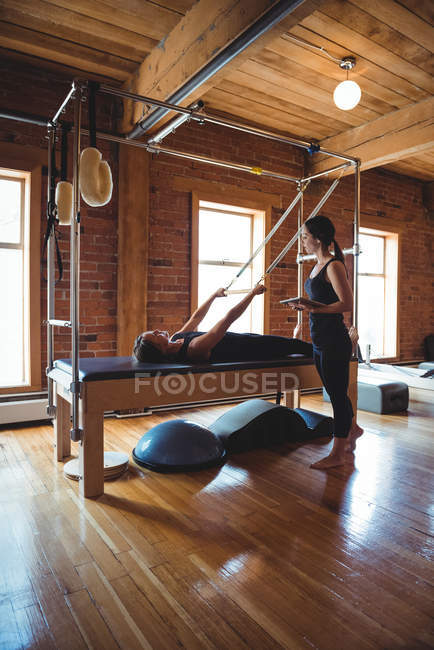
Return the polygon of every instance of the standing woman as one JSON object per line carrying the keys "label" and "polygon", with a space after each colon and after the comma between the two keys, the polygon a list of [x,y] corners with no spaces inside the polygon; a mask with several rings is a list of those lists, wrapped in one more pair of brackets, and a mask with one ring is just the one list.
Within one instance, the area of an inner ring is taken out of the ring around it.
{"label": "standing woman", "polygon": [[[315,365],[331,400],[335,426],[333,447],[329,455],[310,466],[317,469],[325,469],[344,464],[347,451],[354,451],[356,439],[364,432],[355,422],[352,405],[348,396],[349,374],[349,366],[352,353],[353,343],[344,322],[343,313],[352,310],[353,302],[352,290],[348,278],[342,251],[335,239],[335,229],[331,220],[324,216],[318,215],[305,222],[302,231],[302,242],[307,253],[316,255],[317,261],[305,283],[305,291],[311,299],[323,303],[325,306],[315,308],[303,307],[309,314],[310,331],[313,347]],[[329,248],[333,243],[334,255],[330,253]]]}

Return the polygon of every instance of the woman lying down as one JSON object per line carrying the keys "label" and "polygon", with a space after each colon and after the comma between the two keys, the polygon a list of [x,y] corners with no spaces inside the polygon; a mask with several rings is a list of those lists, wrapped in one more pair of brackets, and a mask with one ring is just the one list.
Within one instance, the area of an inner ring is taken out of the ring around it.
{"label": "woman lying down", "polygon": [[257,285],[215,325],[207,332],[196,331],[209,310],[214,300],[225,296],[225,292],[222,288],[213,293],[204,304],[199,307],[180,330],[170,337],[167,331],[156,330],[144,332],[137,337],[134,343],[133,354],[138,361],[155,363],[174,362],[220,362],[266,360],[282,358],[292,354],[300,354],[312,358],[312,345],[296,338],[253,334],[241,334],[228,332],[229,327],[241,316],[256,295],[262,294],[265,290],[264,285]]}

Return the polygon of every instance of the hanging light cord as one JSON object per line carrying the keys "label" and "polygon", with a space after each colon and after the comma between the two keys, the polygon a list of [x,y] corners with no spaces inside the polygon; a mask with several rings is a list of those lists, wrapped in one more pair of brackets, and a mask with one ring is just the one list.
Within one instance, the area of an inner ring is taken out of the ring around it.
{"label": "hanging light cord", "polygon": [[336,63],[340,64],[342,59],[341,58],[337,58],[331,55],[325,48],[320,46],[316,46],[296,37],[295,37],[288,33],[283,34],[283,38],[287,40],[292,40],[304,46],[309,47],[316,50],[321,52],[327,56]]}

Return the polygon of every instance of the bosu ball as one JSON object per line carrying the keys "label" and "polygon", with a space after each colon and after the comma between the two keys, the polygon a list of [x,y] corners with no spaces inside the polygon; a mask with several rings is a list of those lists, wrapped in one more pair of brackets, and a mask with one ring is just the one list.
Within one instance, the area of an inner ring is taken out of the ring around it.
{"label": "bosu ball", "polygon": [[295,410],[260,399],[252,399],[233,407],[214,422],[209,428],[187,420],[173,420],[161,423],[152,428],[140,439],[132,453],[134,459],[137,464],[152,470],[162,472],[170,472],[196,470],[220,464],[226,459],[226,453],[238,453],[273,444],[302,441],[333,434],[333,418],[302,409]]}
{"label": "bosu ball", "polygon": [[207,428],[191,421],[178,419],[161,423],[150,429],[140,440],[132,452],[135,462],[139,465],[155,471],[164,472],[188,471],[202,469],[222,463],[226,455],[225,447],[220,438]]}

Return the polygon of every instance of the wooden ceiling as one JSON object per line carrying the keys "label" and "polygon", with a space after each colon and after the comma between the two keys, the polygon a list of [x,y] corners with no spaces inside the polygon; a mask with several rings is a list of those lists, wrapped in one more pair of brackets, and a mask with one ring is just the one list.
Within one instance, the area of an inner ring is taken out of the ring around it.
{"label": "wooden ceiling", "polygon": [[[433,30],[434,4],[429,0],[307,0],[299,8],[191,95],[184,105],[200,97],[204,100],[207,112],[229,115],[305,139],[314,139],[331,149],[360,157],[364,168],[386,165],[392,170],[427,181],[434,180],[433,91]],[[276,0],[125,0],[121,3],[117,0],[0,0],[0,51],[3,56],[24,59],[42,67],[49,67],[86,78],[102,80],[162,99],[167,98],[195,72],[266,10]],[[330,56],[339,59],[346,55],[355,55],[357,63],[349,77],[359,83],[363,93],[360,104],[352,111],[341,111],[333,104],[332,93],[337,83],[345,78],[345,74]],[[325,165],[319,158],[314,169]]]}

